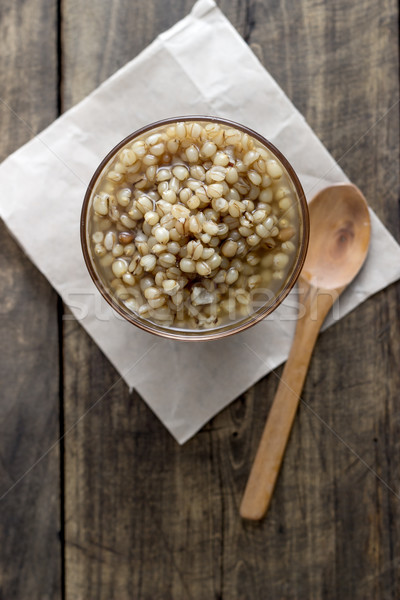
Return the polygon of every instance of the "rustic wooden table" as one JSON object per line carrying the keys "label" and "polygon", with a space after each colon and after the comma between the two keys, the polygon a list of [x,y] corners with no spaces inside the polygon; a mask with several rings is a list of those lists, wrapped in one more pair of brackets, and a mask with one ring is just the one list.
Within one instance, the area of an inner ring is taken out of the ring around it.
{"label": "rustic wooden table", "polygon": [[[136,393],[131,393],[77,322],[63,319],[64,307],[53,290],[2,226],[1,263],[1,456],[0,599],[147,600],[386,599],[400,598],[400,402],[399,285],[393,285],[366,302],[319,338],[279,481],[267,518],[259,524],[241,522],[237,510],[256,448],[278,381],[273,373],[236,400],[184,446],[180,448]],[[218,4],[305,117],[395,237],[399,238],[398,4],[395,0],[322,1],[316,0],[219,0]],[[189,11],[194,0],[100,1],[85,3],[74,0],[2,0],[0,7],[0,159],[7,156],[83,97]],[[79,419],[102,395],[102,400],[83,418]]]}

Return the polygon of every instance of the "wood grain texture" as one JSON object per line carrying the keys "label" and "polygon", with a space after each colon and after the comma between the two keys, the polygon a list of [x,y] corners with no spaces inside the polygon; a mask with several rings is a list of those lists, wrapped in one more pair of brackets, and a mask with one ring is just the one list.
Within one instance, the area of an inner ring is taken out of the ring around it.
{"label": "wood grain texture", "polygon": [[[125,386],[109,368],[107,363],[76,322],[70,321],[67,326],[68,356],[65,366],[69,379],[66,389],[66,428],[71,427],[81,415],[112,387],[100,402],[72,430],[66,438],[66,598],[150,598],[216,598],[220,580],[219,562],[221,554],[219,536],[220,517],[218,504],[214,507],[213,499],[220,493],[214,461],[210,460],[211,450],[208,435],[201,434],[183,448],[179,447],[136,394],[128,395]],[[71,372],[77,373],[73,385]],[[108,375],[99,377],[101,371]]]}
{"label": "wood grain texture", "polygon": [[[66,431],[105,393],[104,399],[65,437],[65,511],[66,533],[65,564],[66,596],[68,600],[91,597],[124,599],[137,598],[156,600],[187,598],[220,598],[222,587],[221,559],[223,543],[221,505],[217,500],[221,494],[218,478],[219,467],[212,457],[213,448],[208,434],[200,434],[181,449],[136,394],[130,394],[121,380],[113,387],[119,377],[100,352],[76,323],[68,320],[64,323],[64,371],[65,425]],[[77,2],[63,2],[63,105],[65,110],[140,51],[158,35],[188,13],[194,2],[114,3],[112,7],[97,7],[95,18],[90,10],[78,18]],[[100,41],[109,37],[107,52]],[[95,70],[89,66],[92,59],[99,68]]]}
{"label": "wood grain texture", "polygon": [[[1,327],[0,348],[1,362],[0,371],[1,391],[0,414],[0,598],[8,600],[36,599],[41,600],[60,599],[61,589],[60,500],[59,455],[57,446],[41,460],[43,456],[59,437],[59,406],[57,296],[42,276],[23,253],[1,224],[0,279],[0,321]],[[2,2],[0,8],[0,159],[4,158],[50,123],[57,115],[57,78],[56,3],[49,0],[33,0],[32,2],[12,1]]]}
{"label": "wood grain texture", "polygon": [[[400,596],[400,516],[399,491],[400,454],[399,367],[400,287],[396,283],[371,299],[319,337],[280,475],[267,518],[257,525],[239,519],[239,504],[281,370],[270,374],[216,417],[182,448],[178,446],[137,394],[129,392],[107,360],[74,320],[63,321],[63,349],[64,459],[62,474],[65,506],[59,497],[59,459],[57,446],[1,501],[0,598],[156,600],[294,600],[306,598],[318,600],[394,600]],[[398,91],[398,7],[394,0],[322,3],[318,0],[220,0],[218,4],[302,113],[393,234],[399,239]],[[2,489],[8,489],[57,437],[59,386],[56,296],[3,229],[2,260],[2,385],[0,457]],[[67,110],[191,9],[195,0],[119,0],[84,4],[75,0],[61,0],[61,107]],[[3,2],[0,7],[1,95],[29,127],[0,102],[1,159],[57,116],[57,6],[50,0]],[[59,513],[62,507],[65,527],[65,590],[60,570]]]}
{"label": "wood grain texture", "polygon": [[[303,396],[303,400],[265,527],[265,537],[275,556],[266,555],[268,588],[272,597],[353,598],[395,598],[399,593],[399,500],[388,488],[399,490],[398,467],[399,433],[398,400],[399,371],[396,366],[399,356],[399,317],[398,310],[399,288],[398,283],[367,302],[322,336],[318,342]],[[343,2],[323,4],[315,2],[285,3],[253,4],[253,29],[250,38],[263,49],[265,65],[279,82],[354,182],[361,187],[370,203],[398,239],[398,106],[381,118],[398,101],[397,49],[397,20],[395,3],[360,3],[350,6]],[[234,584],[228,592],[245,596],[244,588]],[[271,531],[274,507],[277,520],[277,530]],[[246,459],[254,456],[255,445]],[[260,597],[261,585],[253,596]],[[256,386],[255,398],[261,397]],[[254,431],[262,426],[254,424]]]}

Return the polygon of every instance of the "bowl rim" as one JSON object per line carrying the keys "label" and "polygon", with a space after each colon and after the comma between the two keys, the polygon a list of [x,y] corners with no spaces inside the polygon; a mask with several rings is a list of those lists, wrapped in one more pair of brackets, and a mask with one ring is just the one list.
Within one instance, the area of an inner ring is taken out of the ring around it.
{"label": "bowl rim", "polygon": [[[85,263],[92,280],[103,297],[112,308],[127,321],[145,331],[171,340],[184,341],[208,341],[221,339],[245,330],[259,322],[273,312],[284,300],[294,286],[301,272],[307,253],[310,228],[308,206],[303,188],[295,171],[287,159],[278,148],[267,139],[251,128],[231,120],[216,116],[196,115],[186,115],[182,116],[171,117],[152,122],[136,130],[127,136],[112,148],[102,160],[92,176],[84,196],[80,221],[80,236],[83,255]],[[181,330],[170,329],[140,318],[124,309],[112,296],[106,289],[94,267],[90,253],[87,232],[87,219],[90,200],[98,179],[108,162],[127,144],[143,134],[153,129],[175,123],[190,121],[199,121],[217,123],[237,129],[252,136],[274,154],[284,166],[293,184],[299,200],[300,214],[302,229],[299,249],[295,265],[291,274],[285,285],[275,297],[273,303],[257,310],[254,314],[217,329]]]}

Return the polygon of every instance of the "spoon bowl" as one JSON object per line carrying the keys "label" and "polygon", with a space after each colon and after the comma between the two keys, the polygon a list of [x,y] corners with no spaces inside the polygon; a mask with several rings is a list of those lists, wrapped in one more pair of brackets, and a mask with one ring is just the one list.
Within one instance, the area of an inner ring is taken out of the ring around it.
{"label": "spoon bowl", "polygon": [[358,188],[351,184],[340,184],[326,188],[318,193],[309,205],[310,225],[310,235],[308,253],[299,280],[299,313],[294,340],[262,436],[240,507],[241,517],[257,521],[265,515],[271,499],[300,398],[315,342],[325,317],[340,294],[355,277],[363,264],[367,255],[370,237],[370,222],[368,206],[364,197]]}
{"label": "spoon bowl", "polygon": [[368,250],[370,235],[370,222],[368,205],[364,197],[358,188],[351,184],[339,184],[324,189],[317,194],[309,205],[310,221],[310,243],[308,253],[300,276],[312,286],[327,289],[338,289],[347,286],[353,279],[363,264]]}

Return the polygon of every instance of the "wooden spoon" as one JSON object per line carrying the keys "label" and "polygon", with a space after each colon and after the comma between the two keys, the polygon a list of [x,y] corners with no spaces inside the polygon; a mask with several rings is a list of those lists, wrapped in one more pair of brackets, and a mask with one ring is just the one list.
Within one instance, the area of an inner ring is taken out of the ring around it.
{"label": "wooden spoon", "polygon": [[299,280],[299,311],[295,337],[262,436],[241,504],[240,513],[244,519],[260,520],[268,509],[300,398],[312,353],[319,331],[326,316],[335,301],[359,271],[367,255],[370,237],[370,219],[366,200],[358,188],[350,184],[337,184],[329,187],[318,193],[309,205],[310,217],[310,240],[308,252]]}

